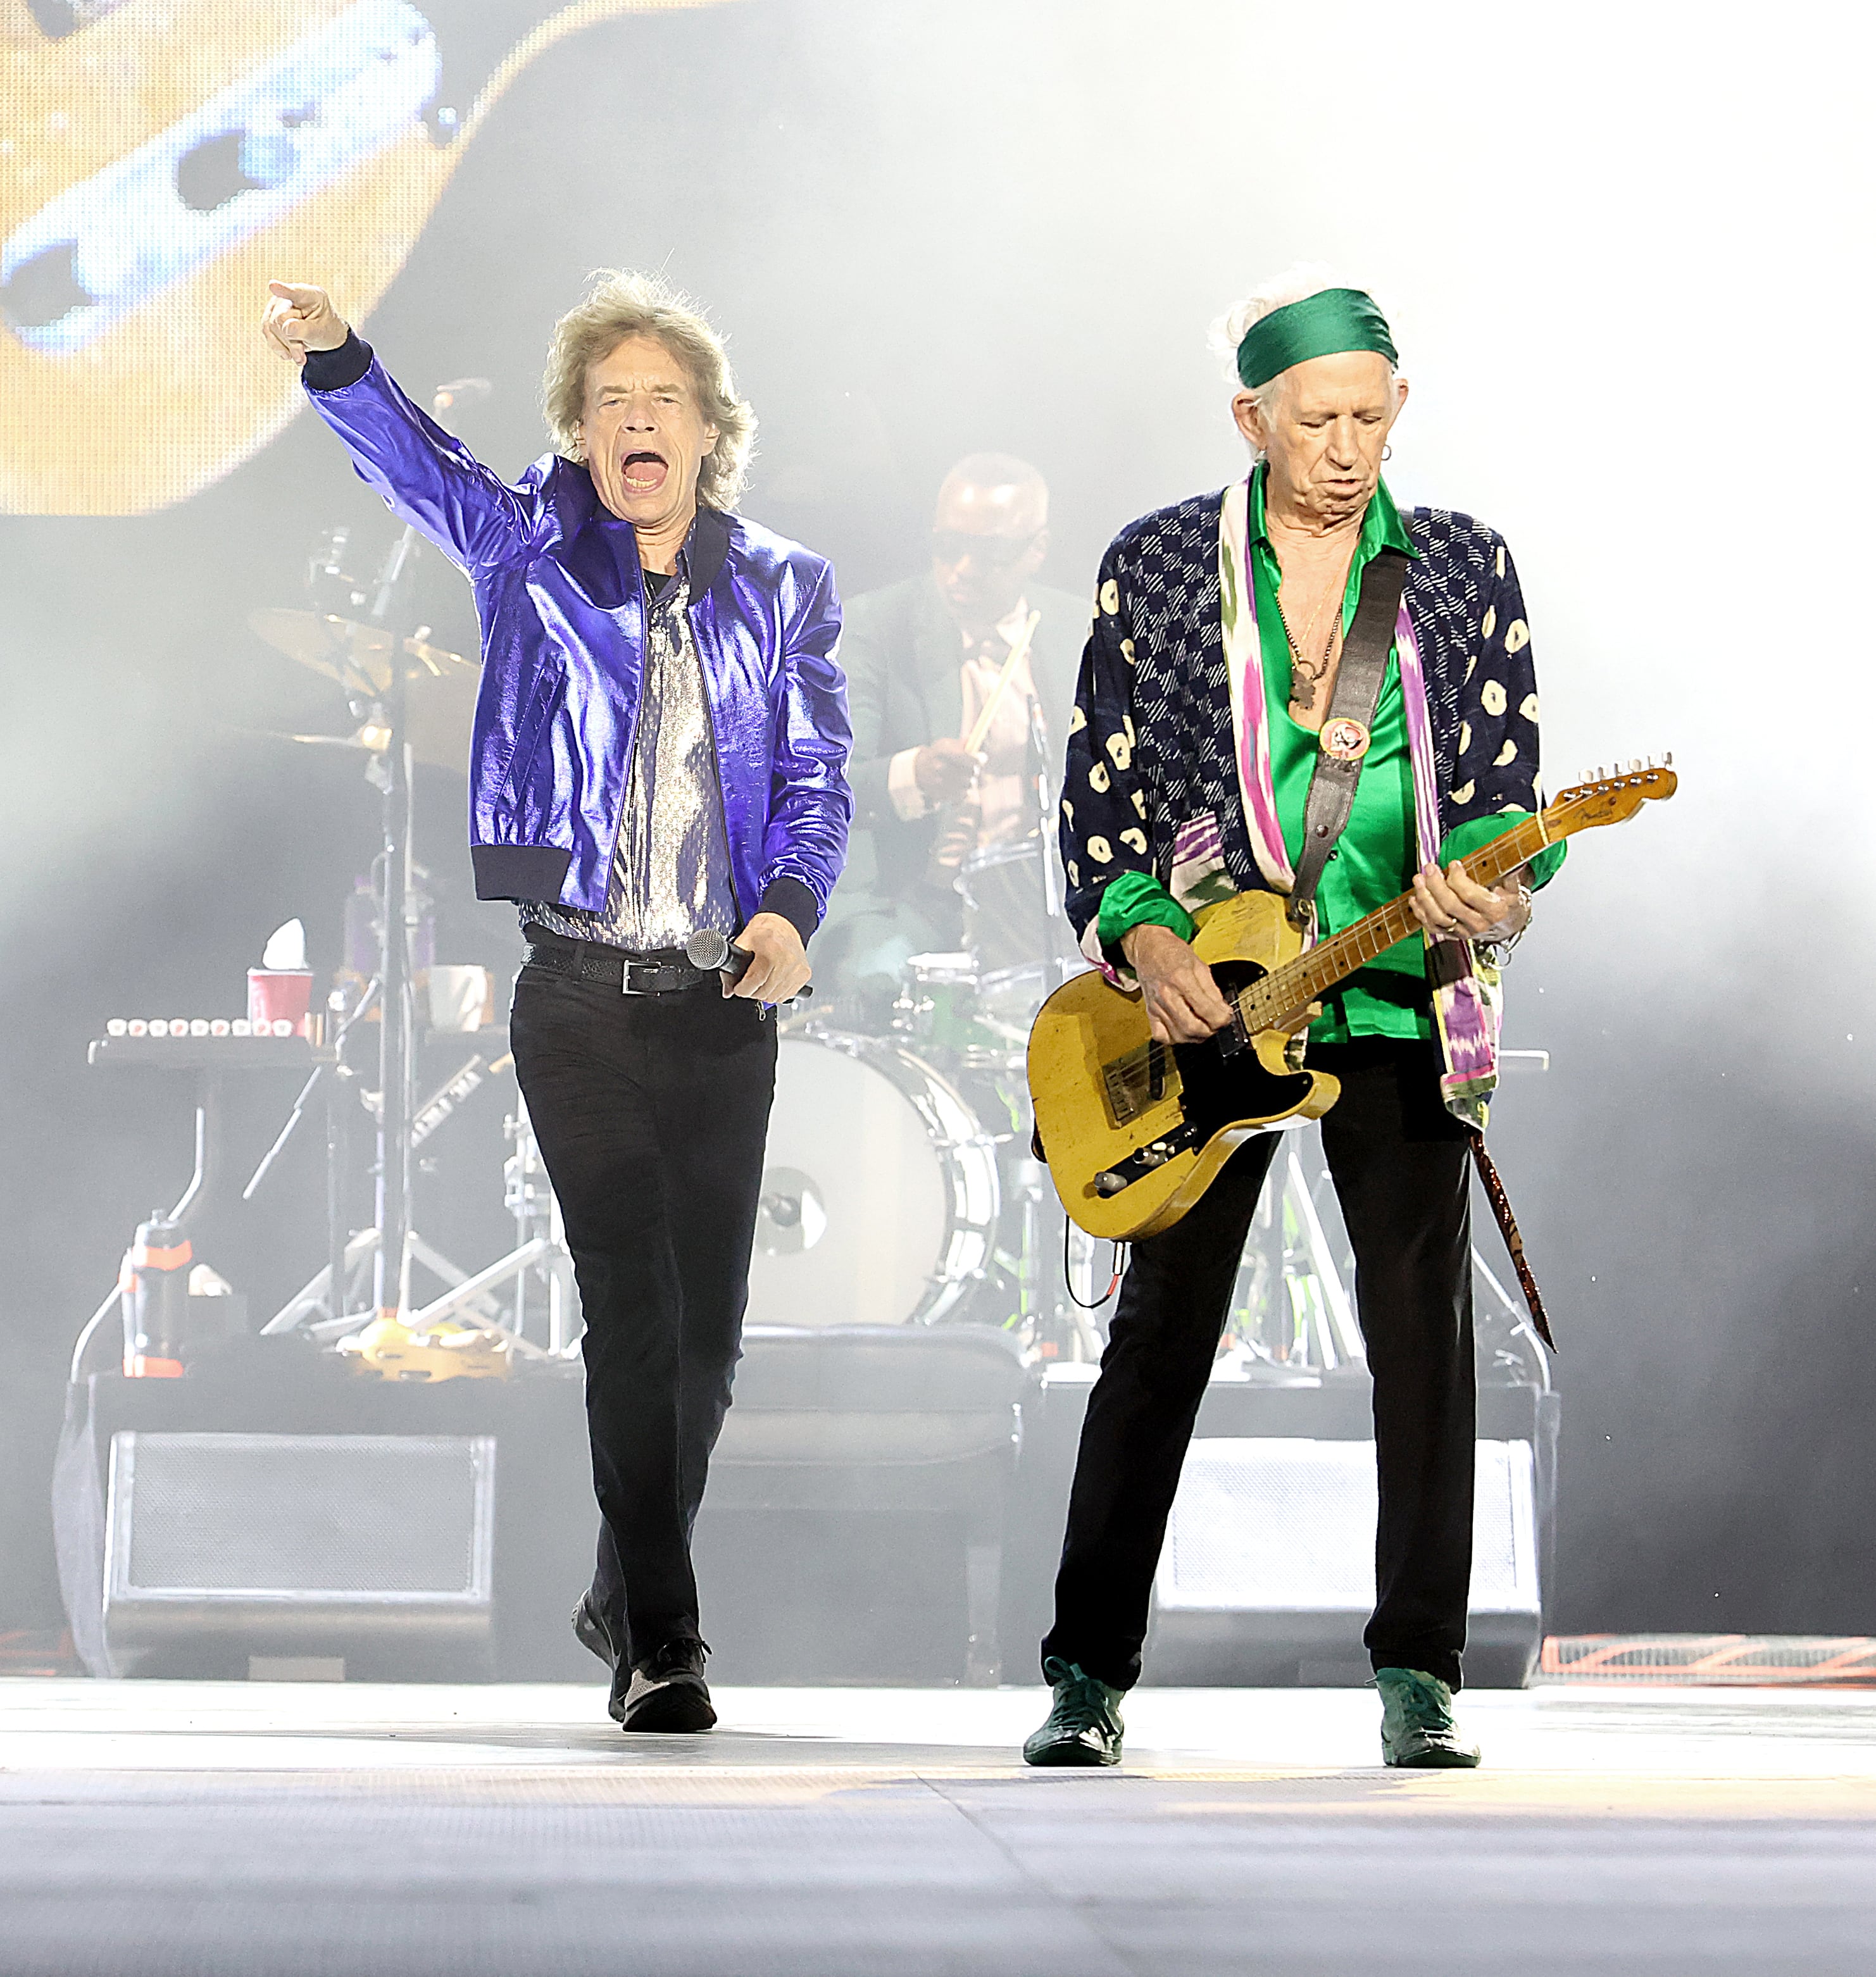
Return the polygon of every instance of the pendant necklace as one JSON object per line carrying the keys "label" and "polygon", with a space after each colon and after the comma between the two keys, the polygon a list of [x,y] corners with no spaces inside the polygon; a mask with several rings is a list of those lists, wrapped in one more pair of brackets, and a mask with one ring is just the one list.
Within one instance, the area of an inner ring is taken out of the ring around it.
{"label": "pendant necklace", "polygon": [[1280,602],[1277,609],[1292,656],[1291,703],[1306,711],[1313,711],[1316,686],[1326,674],[1339,627],[1337,619],[1333,616],[1320,661],[1313,669],[1304,659]]}

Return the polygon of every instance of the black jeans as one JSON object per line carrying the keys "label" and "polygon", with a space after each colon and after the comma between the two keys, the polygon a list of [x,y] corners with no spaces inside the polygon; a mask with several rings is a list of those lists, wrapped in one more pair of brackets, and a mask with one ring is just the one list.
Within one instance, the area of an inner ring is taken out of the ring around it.
{"label": "black jeans", "polygon": [[[1468,1147],[1463,1130],[1441,1104],[1432,1048],[1377,1039],[1311,1049],[1310,1065],[1342,1078],[1342,1096],[1322,1121],[1325,1150],[1355,1254],[1356,1307],[1372,1371],[1379,1482],[1376,1607],[1363,1637],[1375,1667],[1414,1667],[1458,1686],[1471,1575],[1475,1422]],[[1055,1622],[1042,1649],[1124,1689],[1138,1678],[1151,1588],[1186,1450],[1211,1369],[1247,1229],[1278,1141],[1267,1135],[1240,1148],[1197,1206],[1168,1231],[1135,1246],[1082,1431],[1055,1595]]]}
{"label": "black jeans", "polygon": [[729,1404],[740,1338],[776,1061],[776,1028],[749,999],[723,998],[715,981],[669,995],[632,996],[529,966],[517,982],[510,1025],[517,1078],[563,1215],[582,1297],[589,1431],[601,1527],[593,1598],[636,1662],[669,1640],[699,1632],[689,1539],[705,1487],[708,1459]]}

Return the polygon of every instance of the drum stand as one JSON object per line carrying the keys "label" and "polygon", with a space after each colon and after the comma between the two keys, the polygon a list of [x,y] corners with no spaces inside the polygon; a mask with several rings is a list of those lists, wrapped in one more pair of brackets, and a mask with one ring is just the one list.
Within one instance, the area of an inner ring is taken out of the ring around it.
{"label": "drum stand", "polygon": [[1295,1372],[1332,1373],[1343,1368],[1366,1371],[1365,1345],[1334,1250],[1319,1215],[1296,1141],[1296,1129],[1281,1129],[1290,1142],[1277,1156],[1252,1223],[1252,1234],[1234,1286],[1227,1325],[1238,1340],[1237,1352],[1244,1362],[1276,1365]]}

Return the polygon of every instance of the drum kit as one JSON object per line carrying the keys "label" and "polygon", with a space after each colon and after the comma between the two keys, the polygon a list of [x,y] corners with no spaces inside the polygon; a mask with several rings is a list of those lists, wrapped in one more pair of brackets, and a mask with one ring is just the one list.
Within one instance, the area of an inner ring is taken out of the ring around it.
{"label": "drum kit", "polygon": [[1051,872],[1037,836],[972,854],[959,873],[966,945],[955,952],[915,955],[907,962],[888,1028],[868,1033],[814,1015],[784,1022],[751,1279],[749,1322],[761,1325],[994,1325],[1014,1331],[1043,1356],[1098,1356],[1100,1343],[1088,1289],[1099,1270],[1092,1243],[1062,1217],[1045,1167],[1032,1157],[1023,1065],[1029,1023],[1046,994],[1085,963],[1065,943],[1065,922],[1049,913]]}

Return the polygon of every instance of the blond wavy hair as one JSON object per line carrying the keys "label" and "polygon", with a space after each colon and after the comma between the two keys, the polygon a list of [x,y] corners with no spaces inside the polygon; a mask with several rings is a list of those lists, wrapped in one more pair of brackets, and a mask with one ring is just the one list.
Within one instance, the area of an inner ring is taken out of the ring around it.
{"label": "blond wavy hair", "polygon": [[723,341],[692,299],[656,276],[637,271],[596,270],[586,299],[560,319],[554,328],[543,388],[545,415],[555,451],[576,462],[584,458],[579,434],[589,368],[627,339],[644,335],[657,340],[682,365],[693,386],[703,418],[718,428],[717,442],[702,464],[697,492],[700,503],[718,510],[733,510],[744,490],[758,423],[753,408],[738,394]]}

